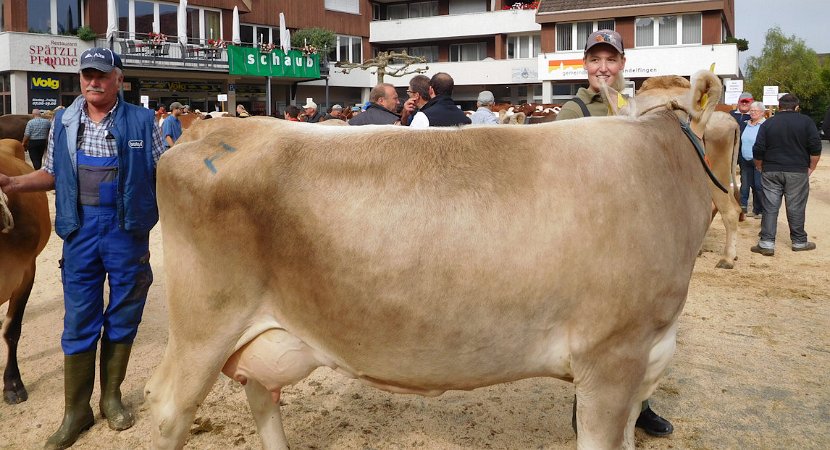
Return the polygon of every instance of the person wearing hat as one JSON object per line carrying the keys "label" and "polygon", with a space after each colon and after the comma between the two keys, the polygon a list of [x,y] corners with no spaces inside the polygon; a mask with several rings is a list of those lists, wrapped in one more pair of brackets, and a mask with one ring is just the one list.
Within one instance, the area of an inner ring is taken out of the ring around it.
{"label": "person wearing hat", "polygon": [[599,30],[588,36],[584,50],[583,65],[587,72],[589,86],[578,90],[576,97],[564,104],[557,116],[557,120],[564,120],[592,116],[607,116],[608,108],[600,94],[602,83],[621,92],[624,86],[623,70],[626,62],[622,37],[616,32],[612,30]]}
{"label": "person wearing hat", "polygon": [[306,121],[310,123],[317,123],[323,118],[323,114],[318,111],[318,107],[316,103],[311,98],[307,98],[307,102],[303,107],[305,114]]}
{"label": "person wearing hat", "polygon": [[477,109],[470,117],[472,124],[498,124],[498,120],[497,118],[490,108],[495,102],[492,92],[486,90],[479,93],[477,100]]}
{"label": "person wearing hat", "polygon": [[736,110],[731,111],[731,115],[733,116],[740,126],[740,131],[743,132],[747,121],[751,118],[749,112],[750,106],[754,100],[752,94],[748,92],[744,92],[740,94]]}
{"label": "person wearing hat", "polygon": [[342,114],[343,108],[340,104],[335,104],[331,109],[329,113],[324,116],[323,121],[333,119],[344,120]]}
{"label": "person wearing hat", "polygon": [[[156,164],[163,151],[162,141],[151,110],[128,103],[118,94],[124,80],[120,56],[107,48],[92,48],[80,54],[80,96],[67,108],[57,112],[49,135],[45,162],[41,169],[22,176],[10,177],[0,174],[0,189],[6,192],[29,192],[55,189],[55,231],[64,241],[61,261],[65,314],[61,344],[64,355],[64,418],[58,430],[49,437],[45,447],[52,449],[70,447],[82,432],[94,424],[95,415],[90,405],[95,379],[97,346],[101,339],[100,372],[100,412],[113,430],[124,430],[134,425],[134,414],[122,404],[120,387],[126,374],[127,365],[153,275],[149,262],[149,233],[158,220],[155,186]],[[103,296],[105,279],[110,287],[106,309]]]}
{"label": "person wearing hat", "polygon": [[[608,108],[600,94],[602,83],[620,92],[625,84],[622,74],[625,64],[624,46],[622,38],[618,33],[612,30],[599,30],[588,36],[584,52],[583,63],[588,75],[589,88],[580,88],[573,100],[566,102],[557,116],[557,121],[593,116],[607,116]],[[673,425],[667,420],[655,413],[650,407],[649,400],[645,400],[642,404],[641,411],[635,425],[648,434],[654,436],[667,436],[673,432]],[[576,430],[576,400],[574,406],[573,425]]]}
{"label": "person wearing hat", "polygon": [[429,99],[413,116],[409,126],[415,128],[458,126],[472,123],[471,121],[461,109],[456,105],[452,98],[452,94],[454,87],[454,80],[450,74],[443,72],[439,72],[431,77],[429,83]]}
{"label": "person wearing hat", "polygon": [[162,122],[162,133],[164,148],[166,150],[173,146],[182,133],[182,126],[178,116],[183,115],[184,107],[180,102],[174,102],[170,104],[170,115]]}
{"label": "person wearing hat", "polygon": [[366,109],[360,114],[351,118],[348,122],[349,125],[391,125],[400,124],[400,116],[395,112],[398,108],[399,102],[399,96],[394,86],[389,83],[379,83],[370,91],[370,102]]}

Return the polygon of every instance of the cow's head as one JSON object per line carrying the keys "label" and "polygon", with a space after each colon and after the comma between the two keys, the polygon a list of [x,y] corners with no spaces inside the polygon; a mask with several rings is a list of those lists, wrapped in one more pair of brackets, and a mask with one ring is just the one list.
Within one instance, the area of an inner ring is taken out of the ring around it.
{"label": "cow's head", "polygon": [[630,100],[624,98],[619,92],[608,86],[602,88],[601,93],[609,108],[609,115],[620,115],[637,116],[657,110],[669,109],[674,111],[680,116],[687,116],[691,124],[691,128],[697,136],[702,136],[707,122],[714,110],[722,91],[722,85],[719,79],[711,71],[700,70],[691,77],[691,82],[680,76],[662,76],[649,78],[645,81],[634,99]]}

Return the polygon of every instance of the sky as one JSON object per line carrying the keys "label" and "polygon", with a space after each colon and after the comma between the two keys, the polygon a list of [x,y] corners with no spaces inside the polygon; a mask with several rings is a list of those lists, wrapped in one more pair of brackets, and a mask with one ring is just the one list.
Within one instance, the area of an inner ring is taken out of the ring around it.
{"label": "sky", "polygon": [[830,53],[830,34],[827,21],[830,16],[830,0],[735,0],[735,36],[749,41],[749,50],[740,53],[740,67],[745,68],[747,57],[760,55],[764,45],[766,31],[776,25],[780,27],[785,36],[795,36],[805,41],[806,46],[819,53]]}

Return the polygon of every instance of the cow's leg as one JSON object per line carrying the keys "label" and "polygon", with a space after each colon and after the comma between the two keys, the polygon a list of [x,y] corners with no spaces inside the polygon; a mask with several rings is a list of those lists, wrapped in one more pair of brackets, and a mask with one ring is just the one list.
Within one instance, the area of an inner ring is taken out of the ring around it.
{"label": "cow's leg", "polygon": [[187,338],[187,344],[178,344],[175,336],[171,335],[163,358],[145,388],[145,397],[149,404],[152,422],[153,446],[157,449],[178,449],[183,448],[198,407],[210,391],[219,373],[228,353],[232,350],[232,340],[230,344],[203,334],[200,341]]}
{"label": "cow's leg", "polygon": [[577,400],[577,448],[582,450],[589,449],[634,449],[633,428],[641,403],[646,397],[639,392],[646,369],[647,358],[640,349],[622,346],[611,352],[606,348],[576,358],[572,361]]}
{"label": "cow's leg", "polygon": [[312,349],[299,339],[282,329],[270,329],[260,334],[230,357],[223,369],[223,373],[246,386],[246,392],[252,413],[255,419],[264,449],[287,449],[288,445],[282,423],[279,406],[280,388],[295,383],[306,377],[316,368],[323,364]]}
{"label": "cow's leg", "polygon": [[280,391],[270,392],[261,384],[255,380],[249,380],[245,386],[245,391],[262,443],[263,449],[268,450],[285,450],[289,448],[283,427],[279,403],[279,399]]}
{"label": "cow's leg", "polygon": [[720,213],[726,232],[726,236],[724,248],[720,261],[716,264],[716,268],[732,269],[737,258],[737,246],[738,224],[742,212],[740,205],[731,194],[724,193],[714,186],[710,186],[713,201],[717,209]]}
{"label": "cow's leg", "polygon": [[9,404],[17,404],[28,400],[28,395],[20,375],[17,356],[18,345],[21,334],[23,316],[33,285],[35,273],[35,265],[33,261],[25,280],[18,289],[13,292],[9,303],[7,315],[2,327],[2,334],[8,350],[6,367],[4,373],[4,401]]}

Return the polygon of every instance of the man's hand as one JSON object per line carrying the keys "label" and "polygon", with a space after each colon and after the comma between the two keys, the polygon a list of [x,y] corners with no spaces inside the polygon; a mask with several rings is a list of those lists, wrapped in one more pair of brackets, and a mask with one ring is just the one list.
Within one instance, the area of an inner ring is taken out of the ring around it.
{"label": "man's hand", "polygon": [[0,190],[1,190],[7,194],[12,192],[13,179],[3,174],[0,174]]}

